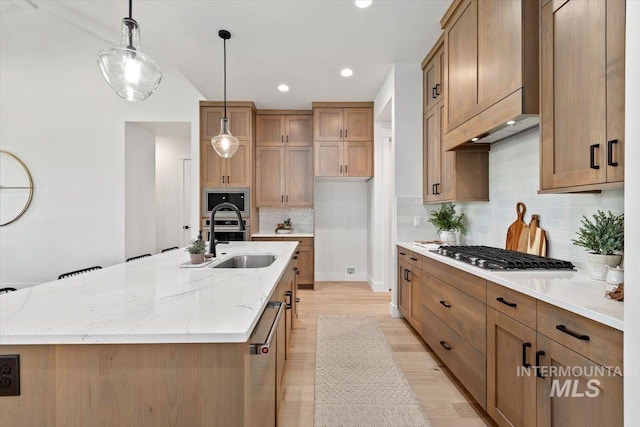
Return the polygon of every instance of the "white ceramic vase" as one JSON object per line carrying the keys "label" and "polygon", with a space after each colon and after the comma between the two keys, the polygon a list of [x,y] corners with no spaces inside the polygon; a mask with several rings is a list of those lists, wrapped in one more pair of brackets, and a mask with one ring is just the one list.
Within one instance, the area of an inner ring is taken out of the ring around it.
{"label": "white ceramic vase", "polygon": [[457,238],[455,232],[451,231],[441,231],[440,234],[440,240],[448,244],[452,245],[456,245],[457,243]]}
{"label": "white ceramic vase", "polygon": [[607,274],[608,270],[607,266],[611,267],[615,267],[619,265],[622,257],[622,255],[607,255],[587,253],[588,267],[588,271],[591,278],[596,280],[605,281]]}

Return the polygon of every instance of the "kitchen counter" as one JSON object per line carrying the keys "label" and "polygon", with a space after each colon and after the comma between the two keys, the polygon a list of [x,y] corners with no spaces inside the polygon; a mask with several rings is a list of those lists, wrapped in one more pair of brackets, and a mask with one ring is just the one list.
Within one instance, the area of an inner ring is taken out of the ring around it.
{"label": "kitchen counter", "polygon": [[183,250],[164,253],[58,281],[53,281],[0,296],[0,344],[55,344],[208,343],[230,343],[247,341],[297,246],[297,242],[234,242],[217,247],[219,261],[235,254],[274,254],[278,258],[269,267],[255,269],[217,269],[208,267],[180,268],[180,264],[189,261],[189,255]]}
{"label": "kitchen counter", "polygon": [[397,244],[402,247],[434,260],[438,261],[540,300],[622,331],[624,330],[624,303],[608,299],[604,296],[605,282],[593,280],[584,271],[489,271],[429,251],[410,242],[401,242]]}
{"label": "kitchen counter", "polygon": [[290,233],[286,233],[264,232],[258,232],[260,233],[255,233],[250,236],[253,237],[289,237],[293,238],[298,237],[308,237],[312,238],[314,237],[314,233],[296,233],[294,232]]}

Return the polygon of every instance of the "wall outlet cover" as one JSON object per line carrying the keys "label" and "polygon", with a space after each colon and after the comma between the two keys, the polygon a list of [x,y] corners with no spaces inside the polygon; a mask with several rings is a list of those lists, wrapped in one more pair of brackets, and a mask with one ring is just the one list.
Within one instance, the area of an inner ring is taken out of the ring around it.
{"label": "wall outlet cover", "polygon": [[417,228],[422,226],[421,216],[414,216],[413,219],[413,226]]}
{"label": "wall outlet cover", "polygon": [[355,273],[355,267],[346,267],[346,274],[349,275],[354,275]]}

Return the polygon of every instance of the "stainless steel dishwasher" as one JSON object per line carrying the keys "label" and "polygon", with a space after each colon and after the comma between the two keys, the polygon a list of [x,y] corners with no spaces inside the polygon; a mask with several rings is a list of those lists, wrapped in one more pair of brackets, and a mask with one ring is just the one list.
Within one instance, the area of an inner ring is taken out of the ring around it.
{"label": "stainless steel dishwasher", "polygon": [[250,338],[250,381],[251,411],[250,426],[255,427],[275,427],[276,423],[277,399],[277,380],[280,367],[278,353],[284,354],[284,348],[279,348],[280,336],[284,336],[284,332],[278,333],[284,323],[283,316],[286,305],[279,301],[269,301]]}

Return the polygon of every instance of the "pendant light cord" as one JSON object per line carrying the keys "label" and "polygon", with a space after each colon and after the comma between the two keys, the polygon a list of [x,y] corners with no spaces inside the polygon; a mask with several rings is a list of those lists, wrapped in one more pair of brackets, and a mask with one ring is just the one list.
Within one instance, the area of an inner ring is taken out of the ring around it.
{"label": "pendant light cord", "polygon": [[227,86],[226,79],[226,39],[223,39],[223,44],[224,58],[223,62],[224,64],[224,95],[224,118],[227,118],[227,114],[226,95],[226,84]]}
{"label": "pendant light cord", "polygon": [[129,0],[129,19],[132,19],[132,0]]}

